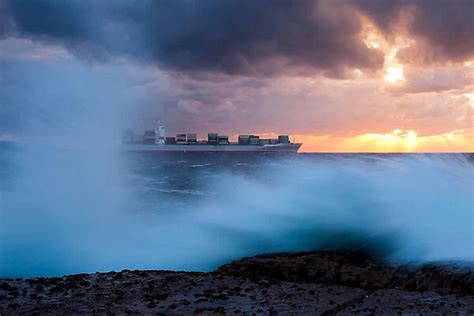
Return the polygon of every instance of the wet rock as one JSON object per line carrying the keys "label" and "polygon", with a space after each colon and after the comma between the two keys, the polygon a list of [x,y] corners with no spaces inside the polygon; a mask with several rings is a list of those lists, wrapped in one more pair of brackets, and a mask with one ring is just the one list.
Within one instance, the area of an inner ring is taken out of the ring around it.
{"label": "wet rock", "polygon": [[383,263],[364,253],[336,251],[273,254],[241,259],[222,266],[212,273],[125,270],[117,272],[72,275],[59,278],[10,279],[0,280],[0,315],[23,314],[147,314],[170,315],[191,314],[214,315],[219,314],[242,315],[262,314],[266,315],[299,313],[315,315],[388,314],[474,314],[473,271],[469,266],[454,264],[397,267]]}
{"label": "wet rock", "polygon": [[367,289],[379,289],[389,286],[394,283],[400,278],[399,272],[395,267],[389,266],[385,266],[371,259],[364,254],[356,254],[348,252],[329,252],[310,252],[291,254],[283,254],[265,255],[242,259],[222,266],[218,268],[217,272],[225,274],[244,276],[251,278],[260,278],[264,277],[270,280],[317,283],[349,286]]}

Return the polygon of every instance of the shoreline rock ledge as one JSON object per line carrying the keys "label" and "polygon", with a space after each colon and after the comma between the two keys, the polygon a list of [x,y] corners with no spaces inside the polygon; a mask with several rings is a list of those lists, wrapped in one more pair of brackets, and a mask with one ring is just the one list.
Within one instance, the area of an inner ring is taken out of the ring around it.
{"label": "shoreline rock ledge", "polygon": [[180,272],[156,270],[140,271],[141,270],[71,275],[62,277],[0,280],[0,315],[39,314],[155,314],[170,315],[191,314],[212,315],[217,314],[240,315],[299,314],[324,315],[375,314],[381,315],[407,313],[411,315],[432,314],[474,315],[474,270],[472,265],[455,263],[418,266],[393,266],[382,263],[361,252],[337,251],[315,251],[311,252],[270,254],[246,258],[223,265],[213,272]]}

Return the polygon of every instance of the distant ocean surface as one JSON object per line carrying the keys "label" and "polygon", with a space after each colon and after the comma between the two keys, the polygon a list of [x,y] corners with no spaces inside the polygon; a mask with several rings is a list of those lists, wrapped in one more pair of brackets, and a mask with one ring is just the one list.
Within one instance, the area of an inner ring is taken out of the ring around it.
{"label": "distant ocean surface", "polygon": [[62,149],[0,142],[0,277],[19,277],[130,269],[212,270],[221,264],[237,258],[268,252],[343,248],[368,249],[395,263],[457,260],[474,261],[474,158],[472,154],[264,154],[188,154],[124,153],[104,148]]}

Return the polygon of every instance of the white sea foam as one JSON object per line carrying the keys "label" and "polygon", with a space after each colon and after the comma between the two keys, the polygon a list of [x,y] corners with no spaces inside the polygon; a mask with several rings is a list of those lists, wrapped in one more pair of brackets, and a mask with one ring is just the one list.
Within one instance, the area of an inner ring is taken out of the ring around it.
{"label": "white sea foam", "polygon": [[209,194],[188,201],[172,200],[162,201],[168,211],[159,213],[147,212],[155,207],[154,202],[137,201],[127,184],[119,177],[120,171],[104,157],[90,156],[86,152],[44,154],[35,150],[24,155],[34,154],[35,159],[17,160],[21,167],[16,179],[2,193],[0,244],[1,255],[0,276],[31,276],[114,270],[126,268],[148,269],[209,270],[224,262],[244,256],[265,252],[306,250],[333,247],[361,247],[374,245],[395,261],[474,260],[473,165],[462,155],[355,156],[304,157],[300,159],[261,163],[259,168],[252,168],[252,176],[233,172],[217,172],[203,179],[202,189]]}
{"label": "white sea foam", "polygon": [[211,166],[214,164],[210,163],[205,163],[203,164],[194,164],[188,165],[188,167],[193,168],[198,168]]}

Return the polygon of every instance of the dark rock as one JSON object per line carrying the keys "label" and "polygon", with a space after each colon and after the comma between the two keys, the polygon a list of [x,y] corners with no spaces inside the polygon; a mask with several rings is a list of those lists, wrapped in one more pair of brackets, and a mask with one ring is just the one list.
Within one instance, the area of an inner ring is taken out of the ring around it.
{"label": "dark rock", "polygon": [[247,258],[226,264],[211,273],[125,270],[117,272],[72,275],[59,278],[11,279],[0,280],[0,315],[36,314],[194,314],[212,315],[217,314],[245,315],[260,314],[304,314],[327,315],[364,313],[369,314],[474,314],[473,271],[471,267],[452,264],[397,267],[386,263],[364,252],[320,251],[316,252],[271,254]]}
{"label": "dark rock", "polygon": [[217,272],[225,274],[244,276],[255,279],[264,277],[270,279],[284,281],[305,282],[342,285],[367,289],[376,289],[383,288],[390,285],[397,276],[397,268],[390,266],[383,266],[374,260],[372,260],[366,255],[362,255],[358,259],[357,254],[344,252],[306,252],[308,253],[288,254],[281,254],[258,256],[250,258],[245,258],[219,267]]}
{"label": "dark rock", "polygon": [[226,264],[218,268],[217,272],[229,275],[244,276],[252,279],[267,278],[272,280],[340,285],[371,290],[387,288],[402,288],[412,291],[436,291],[444,293],[472,294],[474,290],[474,271],[473,267],[454,265],[426,265],[416,269],[392,266],[375,259],[364,253],[356,252],[328,251],[323,252],[317,251],[315,252],[275,254],[246,258]]}

